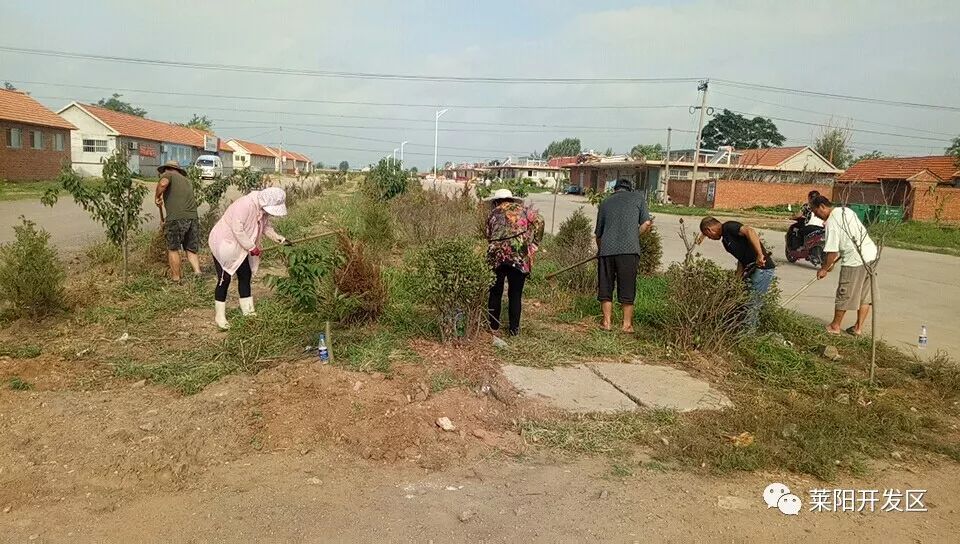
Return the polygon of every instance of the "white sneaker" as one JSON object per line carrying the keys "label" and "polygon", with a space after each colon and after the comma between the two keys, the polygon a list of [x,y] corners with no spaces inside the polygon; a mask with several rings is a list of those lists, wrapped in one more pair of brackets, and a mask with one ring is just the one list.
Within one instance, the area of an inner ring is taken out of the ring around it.
{"label": "white sneaker", "polygon": [[251,316],[255,317],[257,315],[255,311],[254,304],[252,296],[251,297],[241,298],[239,300],[242,315],[247,316]]}
{"label": "white sneaker", "polygon": [[226,302],[215,301],[215,322],[221,330],[228,330],[230,326],[226,318]]}

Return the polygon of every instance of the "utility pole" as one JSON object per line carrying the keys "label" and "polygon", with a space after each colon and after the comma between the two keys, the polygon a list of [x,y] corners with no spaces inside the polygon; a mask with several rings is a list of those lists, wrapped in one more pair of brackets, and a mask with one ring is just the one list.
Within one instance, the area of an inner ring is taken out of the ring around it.
{"label": "utility pole", "polygon": [[434,165],[434,177],[435,183],[438,173],[438,132],[439,118],[449,110],[443,109],[441,110],[437,110],[435,116],[435,142]]}
{"label": "utility pole", "polygon": [[693,168],[688,207],[694,206],[694,200],[697,181],[697,174],[699,159],[699,155],[701,147],[702,133],[704,122],[704,118],[707,112],[706,104],[707,102],[707,95],[709,80],[704,80],[698,84],[698,91],[702,91],[702,96],[697,134]]}
{"label": "utility pole", "polygon": [[400,162],[402,167],[403,162],[404,146],[408,144],[410,142],[406,141],[403,141],[400,146]]}
{"label": "utility pole", "polygon": [[670,162],[671,137],[672,133],[672,127],[668,127],[667,131],[666,150],[664,158],[664,177],[662,185],[662,194],[660,200],[662,204],[666,204],[669,198],[668,190],[669,188]]}
{"label": "utility pole", "polygon": [[279,144],[278,171],[278,175],[282,175],[283,171],[283,138],[282,125],[279,125]]}

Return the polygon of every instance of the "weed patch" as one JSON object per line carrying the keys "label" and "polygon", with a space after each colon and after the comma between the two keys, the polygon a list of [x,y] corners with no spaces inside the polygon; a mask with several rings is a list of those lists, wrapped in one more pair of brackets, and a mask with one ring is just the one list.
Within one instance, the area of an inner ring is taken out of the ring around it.
{"label": "weed patch", "polygon": [[13,376],[15,377],[11,377],[8,383],[10,389],[17,391],[25,391],[33,389],[33,384],[26,381],[17,376]]}
{"label": "weed patch", "polygon": [[40,356],[42,351],[40,347],[35,345],[22,345],[18,346],[0,347],[0,356],[4,356],[16,359],[32,359]]}

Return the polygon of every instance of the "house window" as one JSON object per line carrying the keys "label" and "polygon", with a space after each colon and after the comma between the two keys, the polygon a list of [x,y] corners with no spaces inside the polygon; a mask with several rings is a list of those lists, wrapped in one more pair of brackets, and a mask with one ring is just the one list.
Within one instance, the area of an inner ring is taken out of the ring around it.
{"label": "house window", "polygon": [[107,153],[107,140],[85,139],[83,141],[83,152]]}
{"label": "house window", "polygon": [[533,172],[532,170],[528,170],[527,175],[527,177],[533,177]]}
{"label": "house window", "polygon": [[64,151],[64,135],[60,133],[56,133],[54,136],[54,151]]}
{"label": "house window", "polygon": [[31,131],[31,147],[34,149],[39,150],[43,148],[43,139],[42,132],[38,131]]}
{"label": "house window", "polygon": [[16,148],[22,148],[22,129],[18,128],[9,128],[7,131],[7,147]]}

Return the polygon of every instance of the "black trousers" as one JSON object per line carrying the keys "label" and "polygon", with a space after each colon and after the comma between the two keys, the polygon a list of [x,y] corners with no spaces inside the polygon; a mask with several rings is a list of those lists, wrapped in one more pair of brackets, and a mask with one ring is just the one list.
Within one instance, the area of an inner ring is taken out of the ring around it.
{"label": "black trousers", "polygon": [[[252,271],[249,263],[249,259],[246,257],[236,272],[238,283],[238,289],[240,298],[247,298],[251,296],[251,287]],[[217,275],[217,282],[215,292],[215,300],[219,302],[225,302],[227,297],[227,292],[231,282],[231,276],[224,271],[221,264],[214,258],[214,264]]]}
{"label": "black trousers", "polygon": [[601,256],[598,260],[598,300],[602,302],[612,301],[613,290],[616,286],[618,301],[622,304],[632,305],[635,301],[637,277],[640,257],[636,254],[619,254],[608,256]]}
{"label": "black trousers", "polygon": [[499,330],[501,322],[500,318],[502,309],[502,299],[505,281],[508,282],[508,300],[509,332],[514,335],[518,334],[520,327],[522,290],[528,275],[514,267],[507,265],[502,265],[495,270],[496,279],[489,292],[488,306],[490,327],[494,330]]}

